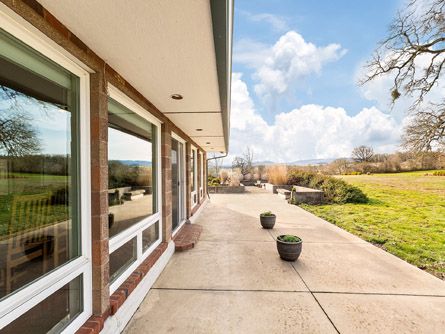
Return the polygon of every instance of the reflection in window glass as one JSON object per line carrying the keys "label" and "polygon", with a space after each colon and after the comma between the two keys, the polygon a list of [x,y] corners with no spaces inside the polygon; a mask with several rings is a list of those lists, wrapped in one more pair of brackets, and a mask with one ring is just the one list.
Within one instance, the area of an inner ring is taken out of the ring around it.
{"label": "reflection in window glass", "polygon": [[143,251],[147,250],[151,245],[159,239],[159,222],[156,222],[142,232],[142,243]]}
{"label": "reflection in window glass", "polygon": [[32,333],[34,334],[57,333],[61,332],[67,325],[83,311],[82,298],[82,275],[75,279],[61,288],[25,313],[1,330],[2,334]]}
{"label": "reflection in window glass", "polygon": [[78,200],[78,98],[79,83],[78,78],[0,30],[0,42],[2,46],[0,50],[0,300],[59,266],[74,258],[80,254],[79,238],[80,228]]}
{"label": "reflection in window glass", "polygon": [[111,237],[128,228],[156,212],[156,190],[154,186],[156,182],[155,178],[156,154],[155,149],[156,127],[146,120],[110,98],[109,105],[108,159],[109,175],[108,191],[109,195],[109,233]]}
{"label": "reflection in window glass", "polygon": [[192,152],[191,159],[191,186],[192,192],[195,191],[196,191],[196,179],[195,181],[196,175],[195,171],[196,167],[196,151],[192,149],[191,154]]}
{"label": "reflection in window glass", "polygon": [[110,260],[109,258],[110,268],[110,281],[112,282],[119,276],[136,260],[137,256],[136,245],[137,245],[136,238],[134,238],[129,241],[110,254]]}

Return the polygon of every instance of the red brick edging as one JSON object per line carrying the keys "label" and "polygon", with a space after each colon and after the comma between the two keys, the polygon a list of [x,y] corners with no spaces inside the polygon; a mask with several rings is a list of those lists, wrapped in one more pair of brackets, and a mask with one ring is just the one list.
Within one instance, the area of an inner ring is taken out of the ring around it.
{"label": "red brick edging", "polygon": [[173,239],[175,243],[175,251],[183,251],[188,250],[193,248],[198,241],[203,228],[201,225],[195,224],[184,224],[180,231],[176,235]]}
{"label": "red brick edging", "polygon": [[103,329],[105,320],[110,316],[115,314],[134,290],[137,286],[148,273],[153,266],[168,247],[168,243],[163,242],[151,253],[125,281],[110,297],[110,307],[108,312],[100,316],[91,316],[88,320],[75,334],[98,334]]}

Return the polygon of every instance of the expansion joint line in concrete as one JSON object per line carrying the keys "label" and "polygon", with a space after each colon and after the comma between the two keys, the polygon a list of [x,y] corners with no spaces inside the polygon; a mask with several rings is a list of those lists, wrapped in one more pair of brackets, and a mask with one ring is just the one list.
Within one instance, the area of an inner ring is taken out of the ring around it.
{"label": "expansion joint line in concrete", "polygon": [[193,291],[216,292],[254,292],[277,293],[310,293],[310,291],[304,290],[281,290],[259,289],[228,289],[206,288],[184,288],[162,287],[154,287],[153,290],[187,291]]}
{"label": "expansion joint line in concrete", "polygon": [[294,270],[303,282],[306,287],[323,312],[332,325],[336,331],[336,332],[340,334],[340,332],[336,326],[333,321],[327,313],[319,301],[306,283],[305,281],[295,267],[291,264],[290,265]]}

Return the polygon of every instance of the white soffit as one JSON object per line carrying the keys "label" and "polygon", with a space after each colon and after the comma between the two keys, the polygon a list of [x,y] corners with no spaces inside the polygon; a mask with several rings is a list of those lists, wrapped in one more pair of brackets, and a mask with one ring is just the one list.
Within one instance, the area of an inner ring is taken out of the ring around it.
{"label": "white soffit", "polygon": [[[103,59],[158,108],[190,136],[195,134],[188,129],[206,128],[206,135],[223,137],[221,112],[210,6],[209,0],[142,0],[120,1],[98,0],[81,1],[67,0],[39,0],[39,2],[64,24],[91,49]],[[184,98],[178,101],[170,98],[173,93],[181,94]],[[201,120],[201,115],[209,115],[204,119],[211,118],[211,122]],[[199,114],[195,112],[211,112],[208,114]]]}
{"label": "white soffit", "polygon": [[191,138],[206,151],[225,151],[225,146],[224,137],[220,136],[221,137],[201,137],[197,136]]}
{"label": "white soffit", "polygon": [[[182,130],[187,133],[190,137],[203,136],[224,136],[223,131],[220,113],[198,113],[194,114],[184,113],[179,114],[172,114],[168,115],[171,120]],[[196,129],[203,129],[200,131]]]}

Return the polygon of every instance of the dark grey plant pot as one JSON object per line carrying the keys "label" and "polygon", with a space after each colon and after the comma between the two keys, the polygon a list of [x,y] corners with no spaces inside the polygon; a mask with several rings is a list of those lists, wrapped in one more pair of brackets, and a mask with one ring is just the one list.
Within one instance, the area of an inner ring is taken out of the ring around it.
{"label": "dark grey plant pot", "polygon": [[266,216],[261,216],[260,214],[260,220],[261,224],[264,229],[271,229],[274,227],[276,219],[276,215]]}
{"label": "dark grey plant pot", "polygon": [[302,250],[302,239],[298,242],[286,242],[279,240],[280,239],[278,238],[283,236],[279,236],[276,241],[277,245],[277,249],[281,259],[288,261],[296,261],[300,255]]}

